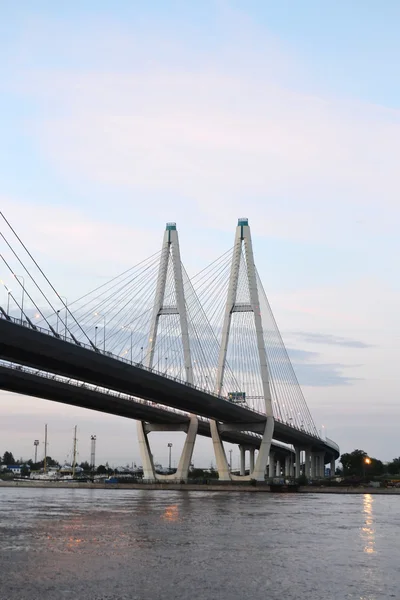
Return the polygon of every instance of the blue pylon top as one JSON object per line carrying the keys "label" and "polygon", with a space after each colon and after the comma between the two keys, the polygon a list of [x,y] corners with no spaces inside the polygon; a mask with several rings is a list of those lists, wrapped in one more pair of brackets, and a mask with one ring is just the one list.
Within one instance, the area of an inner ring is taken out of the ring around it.
{"label": "blue pylon top", "polygon": [[166,230],[176,230],[176,223],[174,222],[170,222],[166,223]]}
{"label": "blue pylon top", "polygon": [[246,218],[239,218],[238,221],[238,226],[248,226],[248,219]]}

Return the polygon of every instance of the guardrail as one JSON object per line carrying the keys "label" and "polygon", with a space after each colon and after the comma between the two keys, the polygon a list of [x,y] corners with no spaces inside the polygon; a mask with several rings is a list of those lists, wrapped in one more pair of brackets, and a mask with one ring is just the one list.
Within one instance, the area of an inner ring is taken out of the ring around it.
{"label": "guardrail", "polygon": [[[0,319],[6,320],[15,324],[56,338],[67,343],[82,347],[96,353],[101,354],[118,361],[154,374],[163,377],[212,396],[230,404],[235,404],[226,397],[209,390],[183,380],[179,378],[146,366],[141,363],[134,363],[124,358],[109,351],[102,350],[96,346],[84,343],[61,334],[30,323],[29,321],[18,319],[9,315],[0,307]],[[304,428],[298,427],[289,422],[285,421],[274,416],[275,420],[297,431],[310,436],[319,441],[324,441],[319,436],[314,433],[305,430]],[[265,417],[265,413],[246,405],[245,409]]]}

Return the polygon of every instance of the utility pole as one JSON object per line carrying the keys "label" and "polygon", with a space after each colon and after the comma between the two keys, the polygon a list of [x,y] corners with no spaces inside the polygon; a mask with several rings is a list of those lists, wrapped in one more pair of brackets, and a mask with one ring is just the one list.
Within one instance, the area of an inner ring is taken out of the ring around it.
{"label": "utility pole", "polygon": [[91,449],[90,468],[90,469],[93,475],[94,474],[95,466],[95,459],[96,439],[96,435],[91,435]]}
{"label": "utility pole", "polygon": [[44,473],[47,473],[47,424],[45,424],[45,440],[44,445],[45,443],[44,461]]}
{"label": "utility pole", "polygon": [[77,426],[75,426],[74,429],[74,434],[73,451],[73,455],[72,474],[73,478],[75,478],[76,463],[76,459],[77,441]]}

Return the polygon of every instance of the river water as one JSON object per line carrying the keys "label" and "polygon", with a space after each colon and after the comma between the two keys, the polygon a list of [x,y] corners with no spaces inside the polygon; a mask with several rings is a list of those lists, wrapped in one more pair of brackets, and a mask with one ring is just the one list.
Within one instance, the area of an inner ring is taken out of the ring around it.
{"label": "river water", "polygon": [[400,598],[400,496],[239,493],[185,492],[123,490],[1,488],[0,493],[0,600],[57,600],[61,599],[110,600],[204,600],[282,600],[367,600]]}

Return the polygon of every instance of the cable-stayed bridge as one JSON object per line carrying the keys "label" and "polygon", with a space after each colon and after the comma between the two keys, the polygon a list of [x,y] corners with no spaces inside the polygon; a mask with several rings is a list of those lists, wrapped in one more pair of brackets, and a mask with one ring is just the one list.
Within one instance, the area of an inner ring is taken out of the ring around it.
{"label": "cable-stayed bridge", "polygon": [[[0,309],[0,388],[131,417],[138,420],[138,435],[146,479],[161,478],[155,472],[149,437],[151,431],[185,429],[187,435],[177,472],[170,477],[181,480],[187,477],[197,434],[211,436],[220,480],[237,479],[230,471],[222,441],[237,443],[241,446],[241,477],[263,480],[267,469],[270,476],[282,473],[277,457],[285,459],[284,474],[299,476],[301,463],[309,476],[323,476],[325,464],[338,458],[339,450],[336,444],[319,436],[292,367],[255,266],[248,219],[239,219],[233,247],[190,280],[182,264],[177,231],[174,223],[167,224],[161,251],[69,304],[60,296],[17,234],[3,217],[9,228],[8,235],[1,234],[5,247],[2,257],[4,268],[19,286],[19,293],[12,292],[6,283],[7,301]],[[245,451],[250,450],[250,474],[244,477]],[[293,452],[278,442],[294,446]]]}

